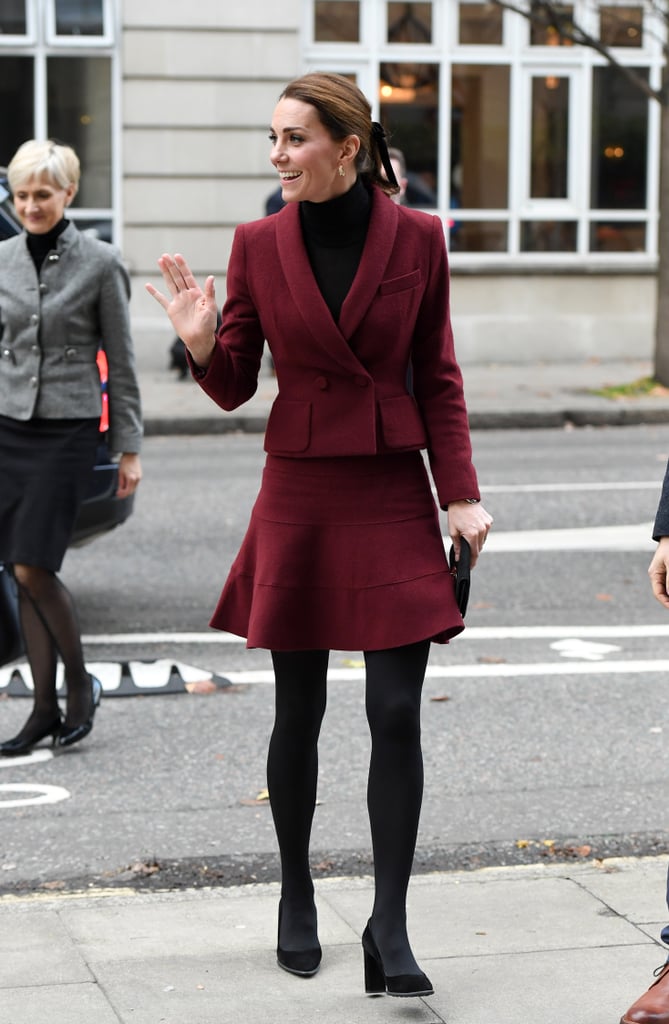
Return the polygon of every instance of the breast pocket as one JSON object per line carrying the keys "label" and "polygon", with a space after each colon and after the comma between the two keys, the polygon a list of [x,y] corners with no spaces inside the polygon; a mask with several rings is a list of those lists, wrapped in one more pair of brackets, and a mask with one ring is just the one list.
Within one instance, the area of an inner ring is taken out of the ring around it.
{"label": "breast pocket", "polygon": [[407,274],[397,277],[388,279],[382,282],[379,289],[380,295],[388,295],[404,291],[418,287],[421,282],[421,270],[418,268]]}

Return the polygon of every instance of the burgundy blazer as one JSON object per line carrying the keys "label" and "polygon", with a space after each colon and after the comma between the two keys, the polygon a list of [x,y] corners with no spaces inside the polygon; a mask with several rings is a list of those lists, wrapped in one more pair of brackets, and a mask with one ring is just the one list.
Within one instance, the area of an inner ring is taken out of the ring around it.
{"label": "burgundy blazer", "polygon": [[461,376],[455,356],[449,311],[449,277],[443,229],[439,218],[400,206],[374,188],[368,231],[359,267],[337,322],[333,319],[316,283],[303,240],[297,204],[287,204],[280,213],[236,228],[227,274],[227,296],[213,357],[205,373],[197,377],[202,388],[225,410],[234,410],[255,394],[265,339],[272,354],[279,389],[266,427],[265,450],[271,454],[298,458],[365,455],[426,448],[441,506],[462,498],[479,498]]}

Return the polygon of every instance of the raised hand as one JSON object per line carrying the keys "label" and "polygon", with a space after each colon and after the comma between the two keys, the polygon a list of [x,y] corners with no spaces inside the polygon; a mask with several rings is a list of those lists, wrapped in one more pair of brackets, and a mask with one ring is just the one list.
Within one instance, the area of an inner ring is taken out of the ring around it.
{"label": "raised hand", "polygon": [[169,317],[177,335],[183,340],[196,364],[201,367],[208,366],[214,349],[217,317],[217,309],[213,276],[207,277],[203,289],[199,286],[182,254],[163,254],[157,262],[170,297],[157,290],[152,284],[146,284],[147,291],[158,301]]}

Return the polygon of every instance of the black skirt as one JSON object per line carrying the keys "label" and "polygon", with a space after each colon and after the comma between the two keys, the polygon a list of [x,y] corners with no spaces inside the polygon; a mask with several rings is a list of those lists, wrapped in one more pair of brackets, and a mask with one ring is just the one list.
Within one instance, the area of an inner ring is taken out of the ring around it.
{"label": "black skirt", "polygon": [[95,458],[99,435],[99,422],[97,418],[75,419],[34,419],[24,422],[0,415],[0,562],[26,564],[56,571],[60,568],[71,537],[77,514]]}

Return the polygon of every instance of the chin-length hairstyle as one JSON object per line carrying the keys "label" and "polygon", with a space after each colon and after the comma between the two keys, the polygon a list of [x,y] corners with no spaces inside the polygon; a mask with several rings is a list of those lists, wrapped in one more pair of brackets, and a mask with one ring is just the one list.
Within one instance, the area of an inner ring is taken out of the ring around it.
{"label": "chin-length hairstyle", "polygon": [[78,190],[80,177],[80,161],[72,147],[51,140],[41,141],[33,139],[21,144],[8,165],[7,175],[10,189],[13,193],[22,185],[33,178],[47,178],[56,188],[65,189],[72,185]]}

